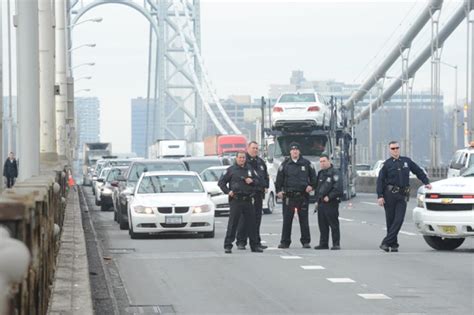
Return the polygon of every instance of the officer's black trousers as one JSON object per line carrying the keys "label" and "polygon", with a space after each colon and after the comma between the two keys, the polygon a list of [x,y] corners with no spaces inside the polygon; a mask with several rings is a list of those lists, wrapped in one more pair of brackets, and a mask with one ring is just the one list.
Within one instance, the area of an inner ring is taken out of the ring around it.
{"label": "officer's black trousers", "polygon": [[258,243],[256,237],[256,224],[255,213],[252,202],[251,200],[240,200],[232,199],[230,202],[230,211],[228,223],[227,230],[224,242],[224,248],[232,248],[234,242],[239,221],[241,216],[243,216],[245,220],[247,228],[247,232],[250,242],[251,249],[257,247]]}
{"label": "officer's black trousers", "polygon": [[340,245],[340,233],[339,222],[338,218],[339,214],[338,208],[339,206],[338,202],[332,202],[328,203],[318,203],[318,224],[320,231],[320,238],[319,245],[326,247],[329,242],[329,229],[331,229],[332,241],[334,246]]}
{"label": "officer's black trousers", "polygon": [[385,205],[384,205],[386,217],[387,234],[381,243],[390,246],[398,246],[397,236],[402,226],[405,216],[407,204],[405,197],[399,193],[393,193],[387,190],[384,194]]}
{"label": "officer's black trousers", "polygon": [[297,209],[299,223],[300,225],[301,236],[300,240],[302,244],[309,244],[311,240],[310,235],[308,215],[308,207],[309,201],[307,197],[295,198],[289,198],[287,197],[283,199],[283,226],[282,231],[281,244],[289,246],[291,243],[291,234],[293,218],[295,213],[295,209]]}
{"label": "officer's black trousers", "polygon": [[[256,233],[257,241],[259,245],[261,244],[260,229],[262,217],[263,199],[263,194],[257,193],[254,198],[255,201],[254,204],[256,223]],[[237,244],[246,246],[247,242],[247,223],[245,220],[244,216],[241,216],[238,226],[237,231]]]}

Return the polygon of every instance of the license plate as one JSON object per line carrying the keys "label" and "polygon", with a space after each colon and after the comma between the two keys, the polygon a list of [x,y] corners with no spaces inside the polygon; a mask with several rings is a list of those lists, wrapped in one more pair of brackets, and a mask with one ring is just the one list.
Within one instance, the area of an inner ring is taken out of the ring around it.
{"label": "license plate", "polygon": [[444,233],[449,234],[455,234],[457,233],[456,226],[440,226],[440,227]]}
{"label": "license plate", "polygon": [[166,217],[165,218],[165,223],[168,224],[181,224],[182,222],[182,216],[168,216]]}

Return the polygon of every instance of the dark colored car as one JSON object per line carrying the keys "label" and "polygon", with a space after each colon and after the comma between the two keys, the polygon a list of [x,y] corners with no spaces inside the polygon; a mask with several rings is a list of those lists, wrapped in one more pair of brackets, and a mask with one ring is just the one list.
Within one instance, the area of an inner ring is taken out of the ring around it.
{"label": "dark colored car", "polygon": [[187,170],[185,165],[181,160],[173,159],[144,160],[133,160],[128,170],[124,176],[119,176],[117,179],[118,182],[113,184],[117,186],[118,190],[116,202],[116,217],[121,229],[123,230],[128,229],[128,208],[129,200],[142,173],[154,171],[176,171]]}
{"label": "dark colored car", "polygon": [[226,157],[210,156],[205,156],[203,157],[187,157],[181,159],[186,166],[187,170],[195,172],[199,174],[206,169],[213,166],[231,165],[231,159]]}

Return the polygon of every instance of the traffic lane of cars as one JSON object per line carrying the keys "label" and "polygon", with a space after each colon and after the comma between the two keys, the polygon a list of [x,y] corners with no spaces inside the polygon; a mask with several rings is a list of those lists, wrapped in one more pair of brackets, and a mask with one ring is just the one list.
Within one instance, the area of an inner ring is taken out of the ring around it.
{"label": "traffic lane of cars", "polygon": [[[325,310],[329,313],[353,312],[366,313],[423,312],[427,307],[433,312],[437,309],[445,313],[450,309],[457,313],[466,313],[469,295],[467,279],[473,278],[465,252],[461,250],[451,253],[431,251],[420,238],[401,234],[402,251],[397,254],[379,252],[376,246],[384,231],[378,226],[362,226],[356,222],[341,221],[343,236],[343,250],[338,253],[331,251],[302,250],[297,241],[299,235],[296,221],[293,232],[294,245],[288,250],[268,250],[262,255],[255,256],[248,251],[236,251],[231,260],[221,252],[227,217],[217,219],[215,239],[202,239],[191,234],[187,235],[150,236],[145,240],[130,240],[127,234],[117,229],[106,229],[109,236],[106,240],[108,248],[134,248],[132,253],[125,255],[112,255],[117,262],[132,303],[144,305],[170,304],[185,313],[218,311],[231,306],[251,314],[256,311],[238,305],[265,302],[267,309],[281,307],[277,302],[287,305],[278,313],[312,312]],[[281,226],[280,213],[263,217],[262,226],[263,238],[270,246],[278,243]],[[392,300],[368,302],[359,297],[358,293],[384,293]],[[326,278],[348,277],[356,282],[349,284],[332,284]],[[317,240],[316,215],[311,215],[313,243]],[[312,266],[321,265],[326,268],[323,274],[320,270],[304,270],[301,266]],[[294,305],[294,289],[302,292],[297,299],[298,307],[287,309],[288,305]],[[96,215],[111,220],[112,213],[95,211]],[[279,256],[298,256],[303,258],[292,260],[284,260]],[[240,303],[236,296],[243,296],[239,292],[251,292],[244,294],[246,303]],[[436,275],[440,269],[445,270],[442,281]],[[354,207],[359,208],[368,206],[355,201]],[[256,260],[266,268],[255,268]],[[344,300],[344,307],[338,307],[340,299]],[[189,290],[192,297],[181,294]],[[214,305],[207,309],[205,304]],[[286,292],[292,287],[293,293]]]}

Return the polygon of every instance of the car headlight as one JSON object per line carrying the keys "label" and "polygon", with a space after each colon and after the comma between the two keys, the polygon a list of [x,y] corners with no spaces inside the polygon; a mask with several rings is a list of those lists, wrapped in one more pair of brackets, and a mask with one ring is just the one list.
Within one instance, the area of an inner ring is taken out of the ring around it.
{"label": "car headlight", "polygon": [[203,213],[211,211],[211,207],[208,205],[202,205],[200,206],[195,206],[191,207],[192,211],[192,213],[196,214],[201,213]]}
{"label": "car headlight", "polygon": [[153,214],[153,210],[151,207],[137,206],[136,206],[132,208],[136,213],[143,214]]}
{"label": "car headlight", "polygon": [[425,195],[424,193],[422,194],[417,194],[417,206],[421,208],[424,208]]}

